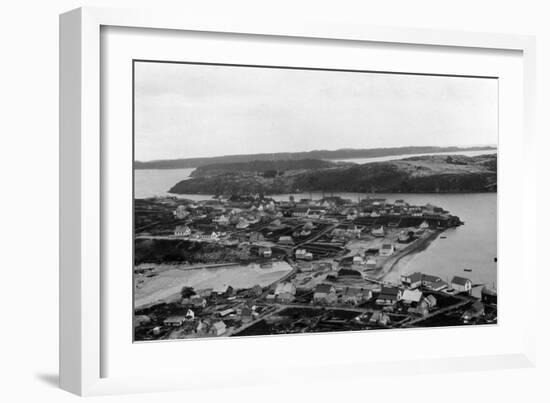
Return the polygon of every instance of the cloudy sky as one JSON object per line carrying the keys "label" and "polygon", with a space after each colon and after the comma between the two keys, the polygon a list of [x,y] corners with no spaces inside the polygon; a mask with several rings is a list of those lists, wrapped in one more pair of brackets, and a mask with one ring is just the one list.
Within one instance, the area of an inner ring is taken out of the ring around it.
{"label": "cloudy sky", "polygon": [[294,70],[287,69],[136,62],[135,67],[135,159],[141,161],[254,153],[307,151],[318,149],[363,148],[427,145],[434,146],[453,146],[497,144],[497,120],[498,82],[494,79],[424,76],[372,73]]}

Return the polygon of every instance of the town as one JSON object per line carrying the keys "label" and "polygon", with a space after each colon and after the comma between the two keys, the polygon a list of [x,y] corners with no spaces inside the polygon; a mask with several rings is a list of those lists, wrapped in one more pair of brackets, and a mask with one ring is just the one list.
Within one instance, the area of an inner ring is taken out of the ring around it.
{"label": "town", "polygon": [[[404,200],[389,201],[382,197],[368,196],[354,201],[335,196],[295,200],[293,196],[280,200],[256,194],[219,197],[198,201],[172,197],[161,197],[134,200],[134,309],[135,341],[318,332],[486,324],[495,324],[497,320],[497,293],[486,284],[474,284],[465,273],[458,273],[450,279],[443,279],[433,273],[414,272],[401,274],[398,282],[385,280],[402,258],[426,248],[434,239],[445,236],[445,230],[463,225],[460,219],[441,207],[429,204],[420,206],[411,205]],[[223,269],[238,278],[245,267],[254,273],[265,271],[278,277],[243,287],[229,281],[209,287],[197,287],[181,282],[182,275]],[[473,289],[482,289],[477,298],[473,294]]]}

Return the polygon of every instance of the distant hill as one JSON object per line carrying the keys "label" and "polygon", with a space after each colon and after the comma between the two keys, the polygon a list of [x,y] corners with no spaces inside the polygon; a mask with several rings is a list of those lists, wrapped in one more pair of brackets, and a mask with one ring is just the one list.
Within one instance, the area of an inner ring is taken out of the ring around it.
{"label": "distant hill", "polygon": [[300,160],[267,160],[269,161],[256,160],[249,162],[219,163],[200,166],[192,172],[191,177],[199,177],[217,175],[238,172],[252,172],[259,173],[267,177],[281,175],[286,171],[303,170],[312,170],[333,167],[339,165],[330,161],[311,159],[302,159]]}
{"label": "distant hill", "polygon": [[312,170],[287,171],[284,175],[269,177],[257,173],[232,171],[214,175],[197,177],[181,181],[173,186],[169,191],[178,194],[239,194],[258,193],[271,194],[316,191],[333,192],[362,192],[397,193],[401,192],[418,193],[447,192],[485,192],[496,191],[497,174],[496,169],[497,155],[492,154],[473,157],[457,155],[445,155],[414,157],[384,162],[375,162],[359,165],[336,165],[331,167]]}
{"label": "distant hill", "polygon": [[163,169],[196,168],[205,165],[224,163],[233,163],[257,161],[292,160],[315,159],[320,159],[324,160],[331,159],[372,158],[378,157],[413,154],[446,153],[466,151],[491,150],[496,148],[490,146],[480,147],[441,147],[420,146],[416,147],[404,147],[360,149],[318,150],[302,152],[251,154],[211,157],[162,160],[158,160],[145,162],[139,161],[134,161],[134,169]]}

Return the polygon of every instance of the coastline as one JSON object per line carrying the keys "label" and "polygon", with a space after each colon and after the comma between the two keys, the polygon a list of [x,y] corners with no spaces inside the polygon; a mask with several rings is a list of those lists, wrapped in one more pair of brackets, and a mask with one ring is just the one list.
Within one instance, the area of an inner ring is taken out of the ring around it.
{"label": "coastline", "polygon": [[390,274],[400,261],[404,258],[413,254],[419,253],[428,247],[444,230],[429,230],[433,232],[414,241],[403,249],[386,260],[382,266],[379,273],[377,275],[375,279],[382,280],[389,274]]}

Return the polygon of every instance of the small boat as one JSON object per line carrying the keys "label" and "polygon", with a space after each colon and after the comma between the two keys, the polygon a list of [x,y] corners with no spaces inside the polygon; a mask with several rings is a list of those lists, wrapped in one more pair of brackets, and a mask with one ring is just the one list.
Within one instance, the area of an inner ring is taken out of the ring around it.
{"label": "small boat", "polygon": [[468,268],[465,268],[464,271],[467,272],[472,272],[472,269]]}
{"label": "small boat", "polygon": [[440,236],[440,239],[447,239],[447,237],[445,236]]}

